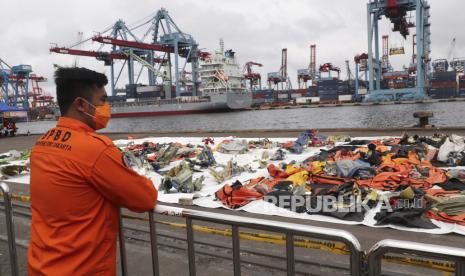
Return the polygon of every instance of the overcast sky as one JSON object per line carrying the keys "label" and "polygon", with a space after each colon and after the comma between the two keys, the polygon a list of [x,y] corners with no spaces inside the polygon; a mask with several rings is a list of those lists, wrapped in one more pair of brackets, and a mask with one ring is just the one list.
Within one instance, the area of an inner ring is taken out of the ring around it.
{"label": "overcast sky", "polygon": [[[241,67],[247,60],[263,63],[264,67],[257,69],[265,80],[267,72],[277,71],[281,64],[281,48],[288,48],[288,71],[295,87],[297,69],[306,68],[309,62],[309,44],[313,43],[317,44],[317,64],[331,62],[337,66],[345,68],[345,60],[350,60],[353,67],[353,58],[357,53],[367,52],[366,15],[366,0],[155,0],[81,0],[77,1],[23,0],[2,0],[0,22],[0,57],[11,65],[20,64],[32,64],[34,72],[50,79],[43,87],[54,95],[53,74],[53,64],[70,65],[76,60],[73,56],[48,53],[52,42],[62,46],[69,46],[77,41],[77,32],[83,32],[85,38],[89,37],[113,24],[118,19],[122,19],[129,25],[155,13],[162,7],[166,8],[179,27],[185,32],[193,35],[202,48],[212,51],[218,48],[218,38],[224,38],[226,48],[235,50]],[[465,0],[430,0],[432,19],[432,59],[446,57],[453,38],[457,39],[454,56],[465,56],[465,19],[463,15],[465,8]],[[380,35],[388,33],[391,37],[391,47],[404,46],[408,55],[392,57],[392,63],[399,68],[403,64],[408,64],[411,57],[411,40],[404,41],[398,33],[392,33],[388,23],[385,19],[381,25]],[[80,57],[79,64],[99,71],[109,73],[109,68],[93,58]],[[98,49],[98,44],[84,44],[83,49]]]}

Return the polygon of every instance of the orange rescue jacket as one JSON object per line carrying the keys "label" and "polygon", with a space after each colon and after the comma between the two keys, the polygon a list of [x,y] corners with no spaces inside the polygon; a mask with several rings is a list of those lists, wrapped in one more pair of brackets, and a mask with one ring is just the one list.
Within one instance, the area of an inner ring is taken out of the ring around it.
{"label": "orange rescue jacket", "polygon": [[126,165],[122,154],[109,138],[95,133],[93,129],[81,122],[70,118],[60,117],[56,127],[50,130],[38,140],[33,148],[30,160],[31,176],[30,186],[32,217],[30,246],[28,252],[28,275],[116,275],[116,240],[119,227],[119,207],[125,207],[131,210],[141,212],[154,208],[157,197],[157,191],[150,180],[139,175]]}

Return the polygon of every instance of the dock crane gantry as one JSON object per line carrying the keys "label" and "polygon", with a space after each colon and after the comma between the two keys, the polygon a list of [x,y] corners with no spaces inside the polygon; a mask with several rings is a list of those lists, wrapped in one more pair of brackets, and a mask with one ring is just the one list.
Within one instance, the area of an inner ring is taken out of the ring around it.
{"label": "dock crane gantry", "polygon": [[[426,85],[429,72],[431,36],[430,25],[430,6],[427,0],[370,0],[367,5],[368,39],[368,61],[369,83],[369,93],[365,100],[375,102],[390,100],[403,100],[424,99],[426,96]],[[382,64],[380,60],[378,22],[383,16],[390,20],[393,25],[393,32],[399,32],[405,39],[410,33],[410,28],[416,27],[416,85],[414,88],[396,89],[381,89],[382,69]],[[411,11],[415,11],[416,22],[415,24],[407,22],[407,13]]]}
{"label": "dock crane gantry", "polygon": [[[76,49],[72,47],[52,47],[49,51],[57,53],[93,57],[103,61],[105,65],[111,67],[111,81],[112,95],[116,96],[117,86],[123,70],[127,69],[128,85],[135,85],[145,67],[147,70],[148,84],[152,86],[157,85],[161,82],[165,84],[166,80],[159,77],[164,75],[170,77],[174,75],[174,80],[170,80],[170,86],[164,85],[166,98],[171,96],[171,83],[175,86],[176,96],[180,96],[183,91],[181,78],[182,72],[186,71],[186,65],[190,62],[192,69],[192,95],[198,95],[200,82],[199,77],[199,60],[208,58],[209,53],[200,51],[197,43],[192,36],[181,31],[165,9],[160,9],[152,18],[133,28],[129,28],[124,21],[119,20],[110,28],[89,39],[84,40],[83,43],[90,40],[101,43],[101,47],[96,51]],[[140,30],[143,26],[148,26],[141,37],[136,36],[134,32],[136,29]],[[143,61],[139,73],[135,74],[134,64]],[[115,63],[118,59],[124,61],[117,73]],[[111,45],[111,50],[102,52],[101,48],[106,44]],[[169,70],[170,72],[164,74],[158,71]],[[174,58],[174,65],[170,63]],[[158,57],[155,53],[161,53]]]}
{"label": "dock crane gantry", "polygon": [[254,72],[252,68],[254,66],[262,67],[263,65],[260,63],[259,63],[251,61],[245,63],[243,70],[245,84],[246,88],[247,86],[249,87],[251,92],[255,91],[256,90],[260,90],[262,86],[261,81],[261,74],[257,72]]}

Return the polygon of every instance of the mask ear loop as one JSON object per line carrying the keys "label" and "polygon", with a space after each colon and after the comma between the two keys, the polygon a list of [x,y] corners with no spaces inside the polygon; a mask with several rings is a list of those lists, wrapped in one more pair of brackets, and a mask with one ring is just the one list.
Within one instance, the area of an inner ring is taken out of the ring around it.
{"label": "mask ear loop", "polygon": [[[79,99],[86,102],[88,105],[93,107],[95,111],[96,109],[96,107],[84,98],[80,97]],[[90,114],[91,113],[86,112],[82,112],[85,114],[89,116],[90,116],[90,117],[95,119],[95,116]]]}
{"label": "mask ear loop", "polygon": [[80,99],[86,102],[86,103],[94,108],[95,111],[96,107],[96,106],[92,104],[87,100],[84,98],[80,97]]}

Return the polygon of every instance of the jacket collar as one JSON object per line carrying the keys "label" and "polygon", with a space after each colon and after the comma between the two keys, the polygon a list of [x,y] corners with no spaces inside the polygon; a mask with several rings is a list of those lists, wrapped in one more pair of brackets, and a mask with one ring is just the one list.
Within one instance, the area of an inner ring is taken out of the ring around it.
{"label": "jacket collar", "polygon": [[90,132],[95,132],[95,130],[90,127],[86,124],[78,120],[68,117],[60,117],[57,123],[57,127],[61,127],[68,128],[79,131]]}

